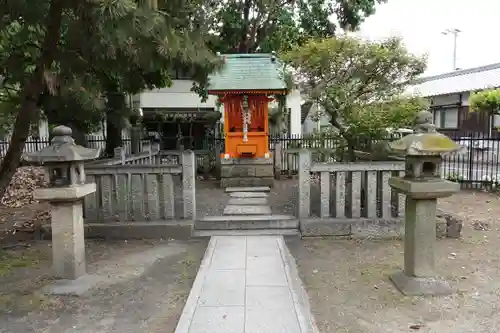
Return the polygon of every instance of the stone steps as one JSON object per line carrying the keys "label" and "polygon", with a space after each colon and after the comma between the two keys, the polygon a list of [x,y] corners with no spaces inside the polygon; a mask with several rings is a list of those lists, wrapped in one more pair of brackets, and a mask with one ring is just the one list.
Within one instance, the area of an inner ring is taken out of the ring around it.
{"label": "stone steps", "polygon": [[224,210],[223,214],[226,215],[270,215],[271,213],[271,209],[269,206],[265,205],[243,205],[239,204],[241,205],[227,205]]}
{"label": "stone steps", "polygon": [[227,187],[225,190],[225,192],[229,193],[238,192],[270,192],[270,187],[266,186],[251,186],[249,187]]}
{"label": "stone steps", "polygon": [[214,236],[245,236],[278,235],[288,237],[295,237],[301,235],[298,229],[253,229],[248,230],[194,230],[192,237],[197,238],[202,238]]}
{"label": "stone steps", "polygon": [[268,194],[264,192],[230,192],[230,194],[229,194],[231,198],[267,198],[268,196]]}
{"label": "stone steps", "polygon": [[282,229],[291,229],[298,230],[299,222],[294,216],[284,215],[224,215],[222,216],[208,216],[195,222],[195,230],[249,230]]}
{"label": "stone steps", "polygon": [[229,205],[249,205],[264,206],[268,205],[268,203],[267,198],[263,197],[264,198],[230,198],[228,204]]}
{"label": "stone steps", "polygon": [[209,216],[196,221],[195,223],[193,236],[206,237],[204,236],[227,235],[235,235],[238,233],[246,235],[294,235],[298,234],[299,222],[295,217],[286,215],[273,215],[267,199],[269,190],[270,191],[269,187],[238,187],[225,189],[230,195],[229,202],[225,208],[222,216]]}

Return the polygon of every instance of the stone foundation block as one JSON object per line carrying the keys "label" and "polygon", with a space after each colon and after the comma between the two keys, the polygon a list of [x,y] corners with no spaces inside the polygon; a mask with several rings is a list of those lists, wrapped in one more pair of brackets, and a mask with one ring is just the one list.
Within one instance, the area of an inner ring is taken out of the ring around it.
{"label": "stone foundation block", "polygon": [[[404,233],[404,224],[403,219],[397,218],[385,220],[364,218],[356,219],[342,219],[328,218],[324,219],[318,218],[300,219],[300,230],[303,237],[339,236],[348,236],[356,238],[384,239],[398,237],[403,237]],[[448,229],[446,220],[438,217],[436,222],[436,234],[437,238],[446,238]]]}
{"label": "stone foundation block", "polygon": [[[194,221],[173,221],[145,222],[95,223],[84,223],[85,234],[85,238],[94,239],[118,240],[139,239],[171,239],[186,240],[190,238],[192,233]],[[46,224],[43,228],[43,239],[51,239],[51,226]]]}
{"label": "stone foundation block", "polygon": [[233,159],[223,159],[221,162],[221,187],[223,188],[231,186],[273,186],[274,172],[274,168],[273,159],[258,158],[254,159],[250,158],[235,158]]}
{"label": "stone foundation block", "polygon": [[274,177],[266,177],[260,178],[248,177],[243,178],[221,178],[221,188],[234,187],[240,187],[259,186],[263,186],[274,187]]}

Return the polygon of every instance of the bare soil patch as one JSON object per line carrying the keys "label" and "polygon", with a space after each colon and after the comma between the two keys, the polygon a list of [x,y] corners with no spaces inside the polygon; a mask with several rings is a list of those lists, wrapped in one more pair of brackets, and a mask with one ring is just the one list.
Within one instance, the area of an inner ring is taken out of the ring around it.
{"label": "bare soil patch", "polygon": [[[92,274],[101,270],[116,270],[113,266],[127,264],[120,273],[127,277],[114,284],[93,291],[80,297],[70,297],[48,296],[40,293],[40,288],[52,281],[51,270],[51,251],[50,242],[36,242],[25,248],[18,247],[10,250],[0,252],[0,332],[26,333],[31,332],[72,333],[144,332],[157,333],[169,333],[174,331],[206,247],[206,241],[192,241],[188,242],[172,241],[119,241],[115,242],[87,241],[87,252],[88,272]],[[136,268],[141,262],[132,262],[128,259],[159,247],[165,247],[170,254],[155,261],[153,265],[142,272]]]}
{"label": "bare soil patch", "polygon": [[[456,333],[460,332],[491,333],[500,331],[500,255],[497,248],[500,238],[500,200],[497,195],[475,192],[462,192],[440,202],[439,207],[468,219],[464,226],[462,240],[445,239],[437,241],[436,256],[438,273],[450,281],[459,292],[449,297],[406,297],[399,293],[389,280],[389,275],[401,269],[403,264],[403,242],[399,240],[362,240],[311,239],[303,241],[289,241],[289,246],[298,263],[300,274],[308,292],[319,329],[323,333],[398,333],[403,332]],[[478,222],[486,222],[487,228],[477,228]]]}

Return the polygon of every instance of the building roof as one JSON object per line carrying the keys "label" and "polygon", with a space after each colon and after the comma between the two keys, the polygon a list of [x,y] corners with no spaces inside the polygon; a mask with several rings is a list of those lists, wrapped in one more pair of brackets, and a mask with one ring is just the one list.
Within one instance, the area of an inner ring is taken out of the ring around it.
{"label": "building roof", "polygon": [[483,89],[500,87],[500,63],[496,63],[490,65],[455,71],[432,76],[424,77],[420,78],[416,83],[407,90],[410,93],[418,93],[425,97],[442,95],[456,93],[474,91]]}
{"label": "building roof", "polygon": [[259,53],[255,54],[232,54],[222,55],[226,62],[220,71],[209,76],[209,85],[208,92],[237,91],[241,90],[250,91],[286,90],[286,84],[282,76],[282,66],[275,54],[270,54]]}

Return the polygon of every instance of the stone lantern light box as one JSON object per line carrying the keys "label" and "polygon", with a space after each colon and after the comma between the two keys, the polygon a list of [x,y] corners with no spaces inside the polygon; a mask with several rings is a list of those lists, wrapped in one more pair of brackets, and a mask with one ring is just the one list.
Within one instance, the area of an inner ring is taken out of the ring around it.
{"label": "stone lantern light box", "polygon": [[100,154],[100,149],[92,149],[77,145],[72,137],[72,131],[69,127],[63,126],[58,126],[53,129],[53,138],[50,145],[37,152],[24,154],[23,159],[30,164],[38,164],[44,166],[46,179],[51,187],[71,187],[85,184],[84,162],[98,158]]}
{"label": "stone lantern light box", "polygon": [[[398,187],[402,187],[402,191],[420,188],[423,193],[428,192],[430,184],[433,187],[431,191],[443,192],[443,196],[447,196],[448,188],[451,184],[451,192],[455,191],[456,184],[452,184],[442,179],[442,155],[449,153],[457,152],[463,148],[445,135],[437,132],[433,123],[432,125],[432,114],[426,111],[422,111],[417,116],[415,122],[415,134],[406,136],[397,141],[390,143],[391,150],[399,155],[404,155],[406,165],[404,178],[392,179],[392,182],[398,182]],[[425,185],[420,183],[427,183]]]}

